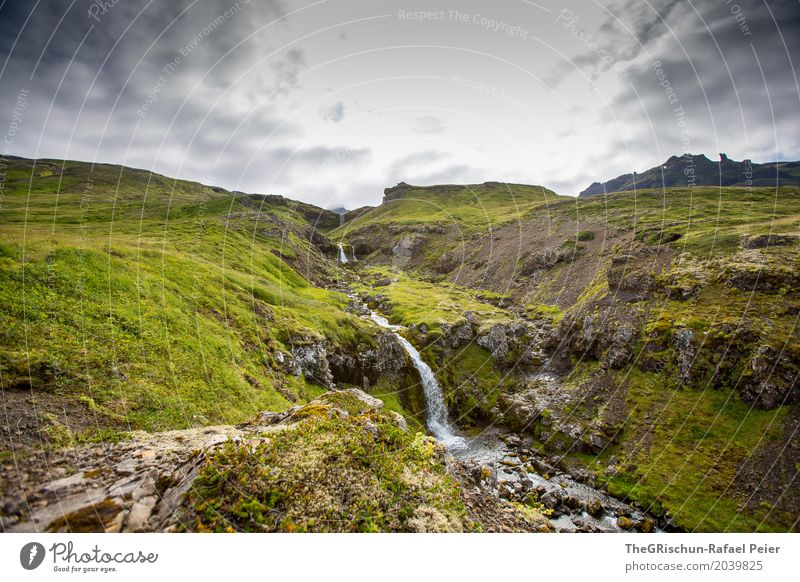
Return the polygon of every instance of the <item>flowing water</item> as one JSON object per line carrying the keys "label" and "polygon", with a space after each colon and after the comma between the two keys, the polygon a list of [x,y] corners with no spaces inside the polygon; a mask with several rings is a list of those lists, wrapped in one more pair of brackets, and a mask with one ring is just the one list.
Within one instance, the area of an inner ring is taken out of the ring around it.
{"label": "flowing water", "polygon": [[403,346],[411,359],[414,366],[419,373],[427,407],[427,425],[432,434],[450,450],[466,448],[466,440],[457,434],[455,429],[450,424],[443,394],[432,370],[424,361],[416,348],[406,339],[397,332],[401,327],[390,324],[386,318],[372,311],[370,318],[380,326],[392,331]]}
{"label": "flowing water", "polygon": [[[473,435],[467,435],[457,429],[450,423],[443,393],[432,370],[424,361],[416,348],[398,332],[403,327],[390,324],[386,318],[371,310],[370,319],[378,325],[392,331],[405,349],[419,373],[427,407],[427,426],[435,438],[444,444],[449,453],[459,460],[486,466],[496,471],[498,482],[508,489],[523,493],[535,491],[540,499],[557,499],[551,521],[556,529],[563,532],[578,531],[622,531],[617,524],[617,516],[626,515],[639,522],[649,517],[643,512],[609,495],[554,469],[543,476],[530,463],[522,462],[519,446],[509,446],[505,438],[511,435],[504,428],[493,426],[487,427]],[[604,509],[602,514],[591,515],[585,510],[592,502],[600,502]],[[573,508],[565,502],[569,499]]]}
{"label": "flowing water", "polygon": [[340,263],[347,263],[349,262],[344,250],[342,244],[338,244],[338,259]]}

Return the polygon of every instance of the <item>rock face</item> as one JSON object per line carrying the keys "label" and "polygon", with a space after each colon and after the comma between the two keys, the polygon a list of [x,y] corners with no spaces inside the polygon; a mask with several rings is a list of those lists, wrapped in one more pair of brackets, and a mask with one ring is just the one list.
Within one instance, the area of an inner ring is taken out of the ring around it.
{"label": "rock face", "polygon": [[676,331],[674,335],[674,345],[677,355],[678,382],[685,386],[691,382],[691,368],[695,355],[695,350],[693,345],[694,333],[689,329],[684,328]]}
{"label": "rock face", "polygon": [[292,360],[290,367],[294,374],[298,376],[302,373],[310,380],[320,385],[327,387],[332,387],[334,378],[328,363],[328,354],[323,342],[317,342],[312,344],[295,346],[292,347]]}
{"label": "rock face", "polygon": [[762,345],[756,351],[751,363],[752,376],[741,392],[742,399],[764,409],[772,409],[782,405],[796,403],[800,396],[800,373],[797,362],[793,362],[788,354],[783,353],[768,345]]}
{"label": "rock face", "polygon": [[327,388],[333,388],[337,382],[363,386],[368,386],[383,376],[396,379],[409,373],[411,369],[404,350],[393,334],[386,332],[376,334],[375,339],[377,346],[362,346],[346,351],[321,341],[293,346],[291,355],[280,352],[275,353],[276,361],[289,373],[299,377],[302,373],[310,381]]}
{"label": "rock face", "polygon": [[410,233],[402,236],[392,248],[392,263],[394,267],[403,267],[407,266],[413,257],[418,254],[419,250],[424,244],[424,237],[415,233]]}

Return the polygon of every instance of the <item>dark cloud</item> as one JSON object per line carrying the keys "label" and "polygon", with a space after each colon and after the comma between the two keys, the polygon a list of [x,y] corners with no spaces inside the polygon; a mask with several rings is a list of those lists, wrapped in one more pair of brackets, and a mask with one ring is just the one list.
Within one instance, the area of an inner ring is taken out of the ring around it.
{"label": "dark cloud", "polygon": [[[107,2],[104,11],[93,1],[80,0],[72,5],[44,1],[36,6],[5,2],[0,10],[0,54],[5,65],[0,86],[0,99],[8,103],[22,87],[31,91],[24,122],[27,130],[14,145],[22,155],[74,158],[125,163],[172,172],[208,168],[207,160],[217,158],[222,151],[239,156],[253,153],[267,135],[297,133],[298,128],[271,116],[269,95],[290,90],[305,62],[302,50],[295,48],[283,51],[270,47],[258,30],[284,16],[287,8],[279,1],[184,0],[172,2],[137,0]],[[270,48],[275,55],[259,67],[258,62]],[[235,179],[235,175],[225,176],[227,184]]]}
{"label": "dark cloud", "polygon": [[[797,114],[800,97],[794,81],[800,59],[800,10],[797,2],[770,2],[768,11],[764,2],[743,0],[732,3],[700,0],[693,2],[640,3],[632,1],[611,5],[608,10],[617,16],[609,17],[599,28],[620,50],[629,64],[627,86],[612,96],[606,115],[624,121],[621,131],[609,135],[600,155],[602,178],[612,177],[624,171],[643,170],[676,153],[706,153],[713,157],[720,151],[738,159],[749,157],[759,161],[796,157],[800,151],[800,118]],[[659,76],[653,63],[659,63],[664,76]]]}
{"label": "dark cloud", "polygon": [[[26,106],[10,154],[122,163],[247,191],[277,191],[319,203],[350,207],[378,200],[385,185],[401,180],[423,184],[442,182],[539,181],[561,193],[576,193],[594,181],[649,167],[683,151],[767,160],[800,158],[800,100],[796,83],[800,58],[800,4],[795,0],[647,0],[613,0],[602,5],[571,0],[563,2],[579,18],[571,28],[558,21],[558,8],[549,13],[523,3],[459,2],[462,12],[490,16],[531,30],[530,39],[510,38],[467,22],[416,23],[397,20],[397,5],[389,0],[361,3],[339,0],[321,3],[269,0],[108,0],[104,11],[92,0],[70,2],[42,1],[0,3],[0,97],[9,117],[20,92],[26,90]],[[451,9],[447,0],[412,0],[408,8]],[[672,104],[652,64],[658,61],[678,101]],[[419,150],[420,137],[436,139],[436,150]],[[537,120],[552,130],[545,139]],[[469,80],[453,84],[454,72]],[[684,127],[674,111],[682,107]]]}

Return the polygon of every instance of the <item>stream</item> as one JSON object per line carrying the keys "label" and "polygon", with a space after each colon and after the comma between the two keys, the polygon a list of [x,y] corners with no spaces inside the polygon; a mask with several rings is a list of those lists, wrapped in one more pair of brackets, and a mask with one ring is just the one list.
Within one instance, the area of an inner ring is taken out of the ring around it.
{"label": "stream", "polygon": [[553,512],[549,519],[557,532],[611,532],[634,531],[658,531],[655,525],[656,519],[600,490],[596,489],[549,465],[532,451],[533,442],[497,426],[490,426],[470,434],[458,429],[450,423],[443,393],[432,370],[424,361],[416,348],[399,333],[403,326],[392,325],[380,314],[370,310],[370,319],[381,327],[392,331],[407,352],[419,374],[426,402],[426,424],[432,435],[444,445],[450,455],[463,462],[488,468],[496,478],[496,488],[498,496],[515,501],[524,501],[532,497],[537,499]]}

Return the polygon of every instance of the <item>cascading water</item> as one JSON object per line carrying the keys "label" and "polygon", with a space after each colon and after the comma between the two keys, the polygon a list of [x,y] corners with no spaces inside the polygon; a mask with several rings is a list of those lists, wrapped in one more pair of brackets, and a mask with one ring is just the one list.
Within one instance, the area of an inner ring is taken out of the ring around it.
{"label": "cascading water", "polygon": [[338,244],[338,259],[340,263],[347,263],[349,262],[347,257],[344,251],[342,244]]}
{"label": "cascading water", "polygon": [[457,435],[455,430],[450,424],[447,417],[447,409],[442,391],[431,368],[426,364],[417,350],[411,343],[398,333],[399,326],[391,325],[386,318],[371,311],[371,319],[380,326],[392,331],[400,342],[410,357],[415,368],[419,372],[427,406],[427,426],[434,436],[450,450],[466,448],[467,444],[464,438]]}
{"label": "cascading water", "polygon": [[[558,471],[554,476],[541,476],[530,467],[526,469],[517,449],[497,437],[508,433],[501,427],[487,426],[480,433],[467,438],[460,436],[448,421],[446,407],[442,391],[431,369],[422,359],[415,347],[397,332],[402,327],[390,324],[386,318],[372,311],[369,318],[376,324],[393,332],[410,357],[420,375],[427,406],[427,426],[436,439],[443,443],[450,454],[458,460],[483,466],[493,467],[500,483],[512,484],[513,490],[534,491],[538,494],[557,491],[560,499],[572,498],[581,501],[580,506],[576,509],[562,503],[558,508],[560,517],[551,520],[557,531],[578,531],[578,526],[573,518],[579,518],[580,522],[591,527],[580,531],[626,531],[618,525],[617,515],[625,515],[639,521],[643,520],[647,514],[609,495]],[[585,509],[590,502],[599,504],[605,509],[601,516],[589,514]]]}
{"label": "cascading water", "polygon": [[355,263],[357,261],[355,253],[355,247],[351,245],[352,259]]}

